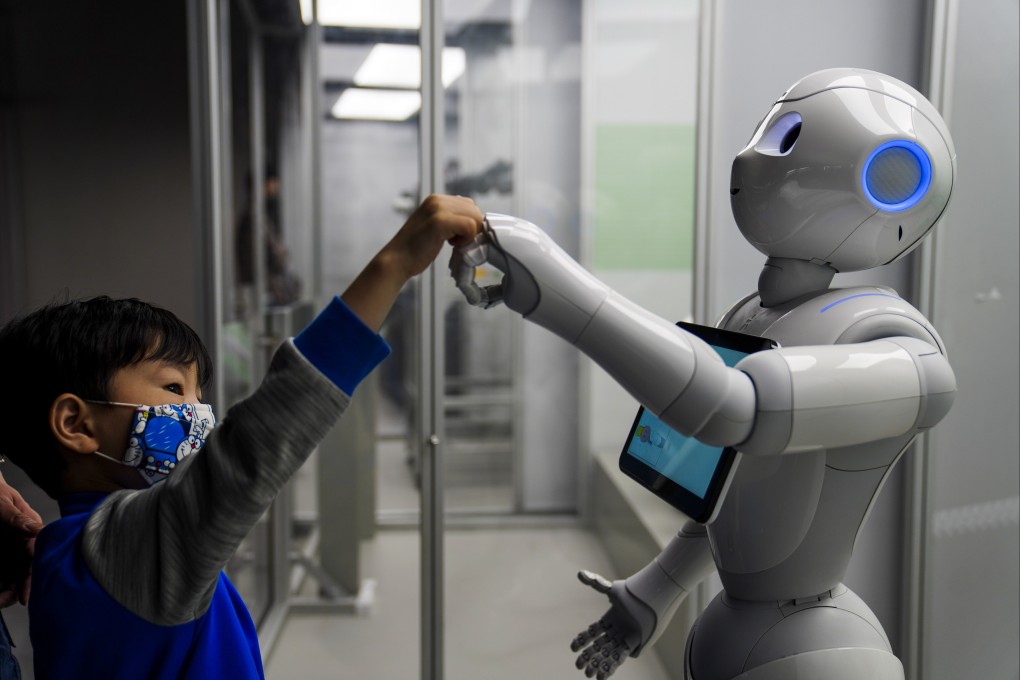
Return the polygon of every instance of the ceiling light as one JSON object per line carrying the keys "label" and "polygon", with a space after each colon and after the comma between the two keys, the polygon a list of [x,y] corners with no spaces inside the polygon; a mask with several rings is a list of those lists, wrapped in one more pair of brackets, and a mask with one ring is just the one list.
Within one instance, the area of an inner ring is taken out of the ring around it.
{"label": "ceiling light", "polygon": [[421,0],[373,0],[357,2],[350,0],[318,0],[318,17],[320,25],[368,28],[419,30],[421,25]]}
{"label": "ceiling light", "polygon": [[391,121],[405,121],[421,108],[421,94],[415,90],[388,90],[349,88],[342,93],[331,109],[334,118],[345,119]]}
{"label": "ceiling light", "polygon": [[[421,52],[419,46],[381,43],[375,45],[354,76],[355,84],[362,86],[418,89],[421,84]],[[466,56],[463,48],[455,47],[444,47],[442,59],[442,83],[447,87],[459,78],[464,72],[466,64]]]}

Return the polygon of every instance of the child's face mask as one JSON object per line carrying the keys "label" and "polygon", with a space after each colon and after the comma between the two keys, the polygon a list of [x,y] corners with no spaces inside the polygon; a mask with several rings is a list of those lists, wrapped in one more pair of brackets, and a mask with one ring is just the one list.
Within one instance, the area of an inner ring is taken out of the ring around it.
{"label": "child's face mask", "polygon": [[96,403],[133,408],[135,412],[132,420],[127,449],[120,460],[97,450],[95,454],[121,464],[138,469],[141,476],[150,485],[166,479],[184,458],[200,449],[216,424],[211,405],[202,403],[171,404],[152,406],[118,402],[94,401]]}

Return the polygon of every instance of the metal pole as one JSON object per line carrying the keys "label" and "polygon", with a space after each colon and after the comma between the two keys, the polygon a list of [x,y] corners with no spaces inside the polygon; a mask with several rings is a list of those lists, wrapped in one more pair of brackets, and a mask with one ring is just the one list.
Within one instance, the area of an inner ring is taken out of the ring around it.
{"label": "metal pole", "polygon": [[[265,176],[266,168],[264,106],[264,73],[262,36],[257,23],[249,23],[249,144],[251,149],[249,171],[250,181],[249,208],[252,230],[252,250],[249,254],[253,259],[252,264],[254,295],[253,333],[259,338],[267,334],[267,324],[264,316],[267,309],[266,225],[265,214]],[[256,374],[261,380],[267,367],[264,352],[256,352],[257,362]]]}
{"label": "metal pole", "polygon": [[187,6],[191,105],[193,213],[198,255],[200,259],[197,308],[200,312],[202,334],[214,357],[214,394],[217,404],[225,404],[221,329],[223,318],[222,243],[224,208],[224,165],[223,146],[225,142],[222,90],[222,28],[221,3],[216,0],[190,0]]}
{"label": "metal pole", "polygon": [[[714,3],[710,0],[702,0],[699,5],[697,109],[696,134],[695,215],[692,271],[692,309],[694,321],[703,324],[710,324],[712,283],[711,278],[712,268],[711,233],[712,161],[711,146],[712,134],[714,59],[715,30]],[[708,583],[703,581],[696,588],[694,617],[706,608],[710,598]],[[685,622],[688,628],[693,627],[694,619]]]}
{"label": "metal pole", "polygon": [[322,193],[321,178],[321,128],[322,124],[320,71],[319,64],[319,49],[321,37],[321,30],[318,17],[318,0],[312,0],[312,22],[306,32],[307,69],[309,82],[308,92],[310,152],[310,168],[312,241],[313,247],[312,272],[312,290],[313,300],[319,301],[324,292],[324,243],[321,198]]}
{"label": "metal pole", "polygon": [[[929,539],[932,508],[930,490],[932,485],[930,463],[932,434],[924,434],[917,439],[907,460],[905,487],[905,538],[903,553],[903,613],[901,625],[902,653],[906,680],[920,680],[928,675],[926,665],[926,624],[929,600],[930,575],[927,567],[931,551]],[[926,95],[949,125],[955,41],[957,8],[957,0],[934,0],[928,4],[927,63],[925,77]],[[939,245],[945,225],[929,234],[919,249],[914,284],[916,307],[931,321],[937,324],[935,302],[937,295]]]}
{"label": "metal pole", "polygon": [[710,0],[702,0],[699,4],[698,61],[695,197],[695,216],[692,273],[693,318],[698,323],[705,324],[710,323],[709,316],[711,308],[711,240],[710,231],[711,221],[712,171],[711,146],[712,132],[711,123],[713,110],[714,36],[715,27],[714,12],[715,3]]}
{"label": "metal pole", "polygon": [[[438,308],[438,268],[434,264],[420,278],[418,308],[421,321],[419,340],[419,389],[421,393],[418,441],[421,451],[421,674],[422,680],[442,680],[444,672],[444,602],[443,579],[444,525],[442,436],[443,430],[443,329],[441,312]],[[421,83],[422,105],[420,115],[420,177],[422,198],[438,189],[442,178],[444,95],[441,77],[441,57],[443,41],[442,0],[422,0],[420,41],[422,74]]]}

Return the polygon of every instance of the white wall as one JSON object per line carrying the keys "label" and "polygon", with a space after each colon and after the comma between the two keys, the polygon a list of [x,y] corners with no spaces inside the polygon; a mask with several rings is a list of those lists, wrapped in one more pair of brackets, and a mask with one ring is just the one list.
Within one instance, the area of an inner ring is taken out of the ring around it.
{"label": "white wall", "polygon": [[1020,372],[1017,345],[1020,298],[1020,206],[1016,195],[1020,182],[1020,14],[1016,0],[939,3],[948,10],[946,56],[941,107],[957,146],[959,177],[947,212],[936,234],[931,316],[945,341],[958,383],[957,401],[944,421],[929,436],[929,494],[931,506],[925,599],[920,618],[923,628],[922,667],[917,677],[933,680],[1020,677],[1017,642],[1020,637],[1020,474],[1017,438]]}
{"label": "white wall", "polygon": [[[4,8],[0,69],[4,80],[0,185],[2,285],[0,323],[50,302],[85,296],[137,297],[165,307],[198,329],[202,317],[198,241],[193,215],[186,20],[184,3],[135,4],[121,1],[100,4],[52,3],[14,3]],[[30,482],[18,468],[7,465],[4,476],[48,522],[58,517],[57,505]],[[26,609],[13,607],[5,611],[25,677],[33,677]]]}
{"label": "white wall", "polygon": [[100,9],[63,3],[49,10],[30,6],[16,13],[14,40],[18,140],[15,154],[20,185],[25,305],[32,309],[67,292],[73,297],[102,294],[138,297],[165,306],[194,326],[199,321],[196,242],[192,210],[186,37],[184,6],[160,5],[125,13],[115,2]]}

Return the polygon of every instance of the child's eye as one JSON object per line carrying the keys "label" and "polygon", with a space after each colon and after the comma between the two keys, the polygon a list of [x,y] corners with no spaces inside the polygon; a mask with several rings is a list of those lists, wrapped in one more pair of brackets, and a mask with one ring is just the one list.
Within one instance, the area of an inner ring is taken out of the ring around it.
{"label": "child's eye", "polygon": [[166,386],[165,385],[165,389],[177,395],[183,395],[183,387],[179,384],[170,384]]}

